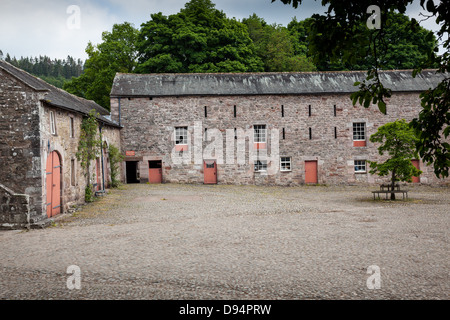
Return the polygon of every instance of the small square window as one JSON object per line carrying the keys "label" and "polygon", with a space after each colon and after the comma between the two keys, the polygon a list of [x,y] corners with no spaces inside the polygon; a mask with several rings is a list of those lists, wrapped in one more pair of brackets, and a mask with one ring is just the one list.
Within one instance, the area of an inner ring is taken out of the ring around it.
{"label": "small square window", "polygon": [[258,160],[254,162],[254,171],[257,172],[263,172],[267,171],[267,161],[265,160]]}
{"label": "small square window", "polygon": [[254,128],[254,142],[257,143],[265,143],[266,141],[266,125],[255,125]]}
{"label": "small square window", "polygon": [[291,171],[291,157],[280,157],[280,171]]}
{"label": "small square window", "polygon": [[364,160],[355,160],[354,163],[354,167],[355,173],[365,173],[366,171],[366,161]]}
{"label": "small square window", "polygon": [[187,136],[188,132],[188,128],[186,127],[176,127],[175,130],[175,141],[176,145],[187,145],[188,141]]}
{"label": "small square window", "polygon": [[363,122],[361,123],[353,123],[353,140],[356,141],[364,141],[366,140],[365,133],[365,123]]}

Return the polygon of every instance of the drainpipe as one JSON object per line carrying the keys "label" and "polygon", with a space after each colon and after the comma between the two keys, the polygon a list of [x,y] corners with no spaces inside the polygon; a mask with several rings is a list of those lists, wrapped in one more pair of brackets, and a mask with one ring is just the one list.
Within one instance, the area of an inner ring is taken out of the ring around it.
{"label": "drainpipe", "polygon": [[102,175],[102,191],[104,194],[105,190],[105,184],[104,169],[103,152],[103,145],[102,132],[103,124],[104,123],[100,122],[99,127],[100,136],[101,146],[101,157]]}
{"label": "drainpipe", "polygon": [[118,118],[119,126],[121,125],[121,99],[119,96],[118,101],[118,114],[119,112],[118,116],[119,120]]}

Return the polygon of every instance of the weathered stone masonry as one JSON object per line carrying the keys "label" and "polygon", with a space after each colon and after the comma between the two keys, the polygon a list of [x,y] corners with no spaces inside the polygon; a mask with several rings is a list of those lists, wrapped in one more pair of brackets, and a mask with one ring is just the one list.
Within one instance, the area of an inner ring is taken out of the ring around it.
{"label": "weathered stone masonry", "polygon": [[[56,153],[61,165],[54,169],[60,171],[61,176],[58,185],[59,208],[58,213],[67,212],[70,207],[84,202],[84,192],[86,181],[81,167],[76,157],[82,119],[94,108],[99,112],[99,122],[103,124],[103,141],[107,144],[113,144],[120,148],[120,127],[105,117],[110,113],[93,102],[73,96],[62,90],[58,89],[3,61],[0,61],[0,219],[0,228],[9,228],[34,227],[48,224],[47,206],[48,174],[46,165],[51,154]],[[105,185],[109,181],[108,158],[105,152],[105,172],[98,172],[106,177]],[[51,119],[54,119],[54,132],[52,132]],[[96,169],[96,161],[92,162],[91,168]]]}
{"label": "weathered stone masonry", "polygon": [[[141,75],[117,74],[111,94],[111,111],[112,119],[122,124],[122,148],[132,152],[127,161],[139,161],[140,183],[146,183],[149,177],[149,160],[162,160],[162,178],[164,182],[204,183],[204,165],[195,162],[194,154],[186,164],[175,164],[173,160],[174,134],[175,127],[187,127],[190,143],[189,150],[193,151],[194,133],[200,122],[203,135],[205,128],[219,130],[223,137],[223,158],[226,159],[226,130],[238,128],[252,132],[254,125],[265,125],[268,130],[279,129],[279,152],[281,157],[290,157],[292,170],[268,174],[264,172],[255,172],[253,163],[248,161],[248,141],[246,152],[247,159],[246,164],[237,164],[237,142],[233,147],[234,163],[218,164],[217,182],[227,184],[262,184],[297,185],[305,183],[305,161],[317,160],[317,183],[329,184],[379,183],[384,179],[368,174],[368,167],[363,173],[355,172],[355,161],[380,160],[376,147],[368,139],[380,125],[399,119],[411,120],[420,110],[419,92],[435,84],[440,79],[432,72],[425,72],[423,78],[412,79],[409,72],[385,72],[386,85],[394,88],[394,94],[388,101],[388,114],[383,116],[375,105],[367,109],[360,106],[353,106],[349,97],[350,93],[355,90],[352,83],[363,78],[366,73],[360,72],[274,74],[198,74],[176,75]],[[353,144],[353,123],[363,123],[365,127],[365,146],[356,148]],[[421,183],[441,184],[449,181],[436,179],[431,167],[427,167],[421,161],[420,168],[423,172],[420,178]],[[204,151],[212,141],[203,141]],[[272,151],[268,137],[267,152]]]}

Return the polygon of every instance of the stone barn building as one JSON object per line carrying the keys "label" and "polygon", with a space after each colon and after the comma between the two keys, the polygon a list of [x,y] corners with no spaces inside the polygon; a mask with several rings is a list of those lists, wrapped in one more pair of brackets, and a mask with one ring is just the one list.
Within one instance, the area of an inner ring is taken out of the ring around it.
{"label": "stone barn building", "polygon": [[95,177],[93,182],[97,191],[104,190],[109,180],[109,163],[107,149],[110,143],[120,148],[120,126],[110,120],[108,111],[93,102],[77,97],[55,87],[3,61],[0,61],[0,203],[0,228],[9,228],[32,227],[49,224],[51,217],[67,211],[70,207],[84,202],[84,193],[86,182],[83,170],[76,158],[82,120],[93,108],[100,114],[98,120],[102,130],[102,137],[104,144],[104,154],[91,164]]}
{"label": "stone barn building", "polygon": [[[162,182],[283,185],[379,183],[386,180],[368,173],[368,160],[380,160],[376,146],[369,141],[369,137],[383,124],[400,119],[412,120],[421,110],[419,94],[423,91],[435,86],[443,79],[432,70],[425,70],[414,79],[411,75],[411,70],[399,71],[386,71],[381,73],[382,82],[393,91],[393,96],[387,100],[387,114],[383,115],[375,105],[368,108],[353,105],[349,97],[357,88],[354,83],[365,79],[366,72],[263,73],[201,74],[116,74],[111,93],[111,119],[121,126],[122,150],[126,153],[125,168],[127,182],[154,183]],[[426,166],[419,158],[412,162],[423,171],[422,175],[413,181],[428,184],[443,184],[449,182],[435,177],[432,167]]]}

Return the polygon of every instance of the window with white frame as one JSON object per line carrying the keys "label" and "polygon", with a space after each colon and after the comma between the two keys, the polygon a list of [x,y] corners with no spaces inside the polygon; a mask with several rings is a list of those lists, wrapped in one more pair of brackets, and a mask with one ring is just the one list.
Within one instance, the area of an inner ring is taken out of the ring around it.
{"label": "window with white frame", "polygon": [[280,171],[291,171],[291,157],[280,157]]}
{"label": "window with white frame", "polygon": [[56,126],[55,115],[53,111],[50,111],[50,126],[51,134],[55,135],[56,133]]}
{"label": "window with white frame", "polygon": [[254,163],[254,171],[257,172],[262,172],[267,171],[267,161],[265,160],[256,160]]}
{"label": "window with white frame", "polygon": [[186,127],[175,127],[175,141],[176,145],[186,145],[188,142],[188,138],[187,140],[188,134],[188,128]]}
{"label": "window with white frame", "polygon": [[366,161],[364,160],[355,160],[354,163],[354,167],[355,173],[365,173],[366,171]]}
{"label": "window with white frame", "polygon": [[357,123],[353,123],[353,140],[355,141],[359,141],[366,140],[365,131],[365,123],[363,122],[355,122]]}
{"label": "window with white frame", "polygon": [[254,142],[257,143],[265,143],[266,141],[266,125],[254,125]]}

